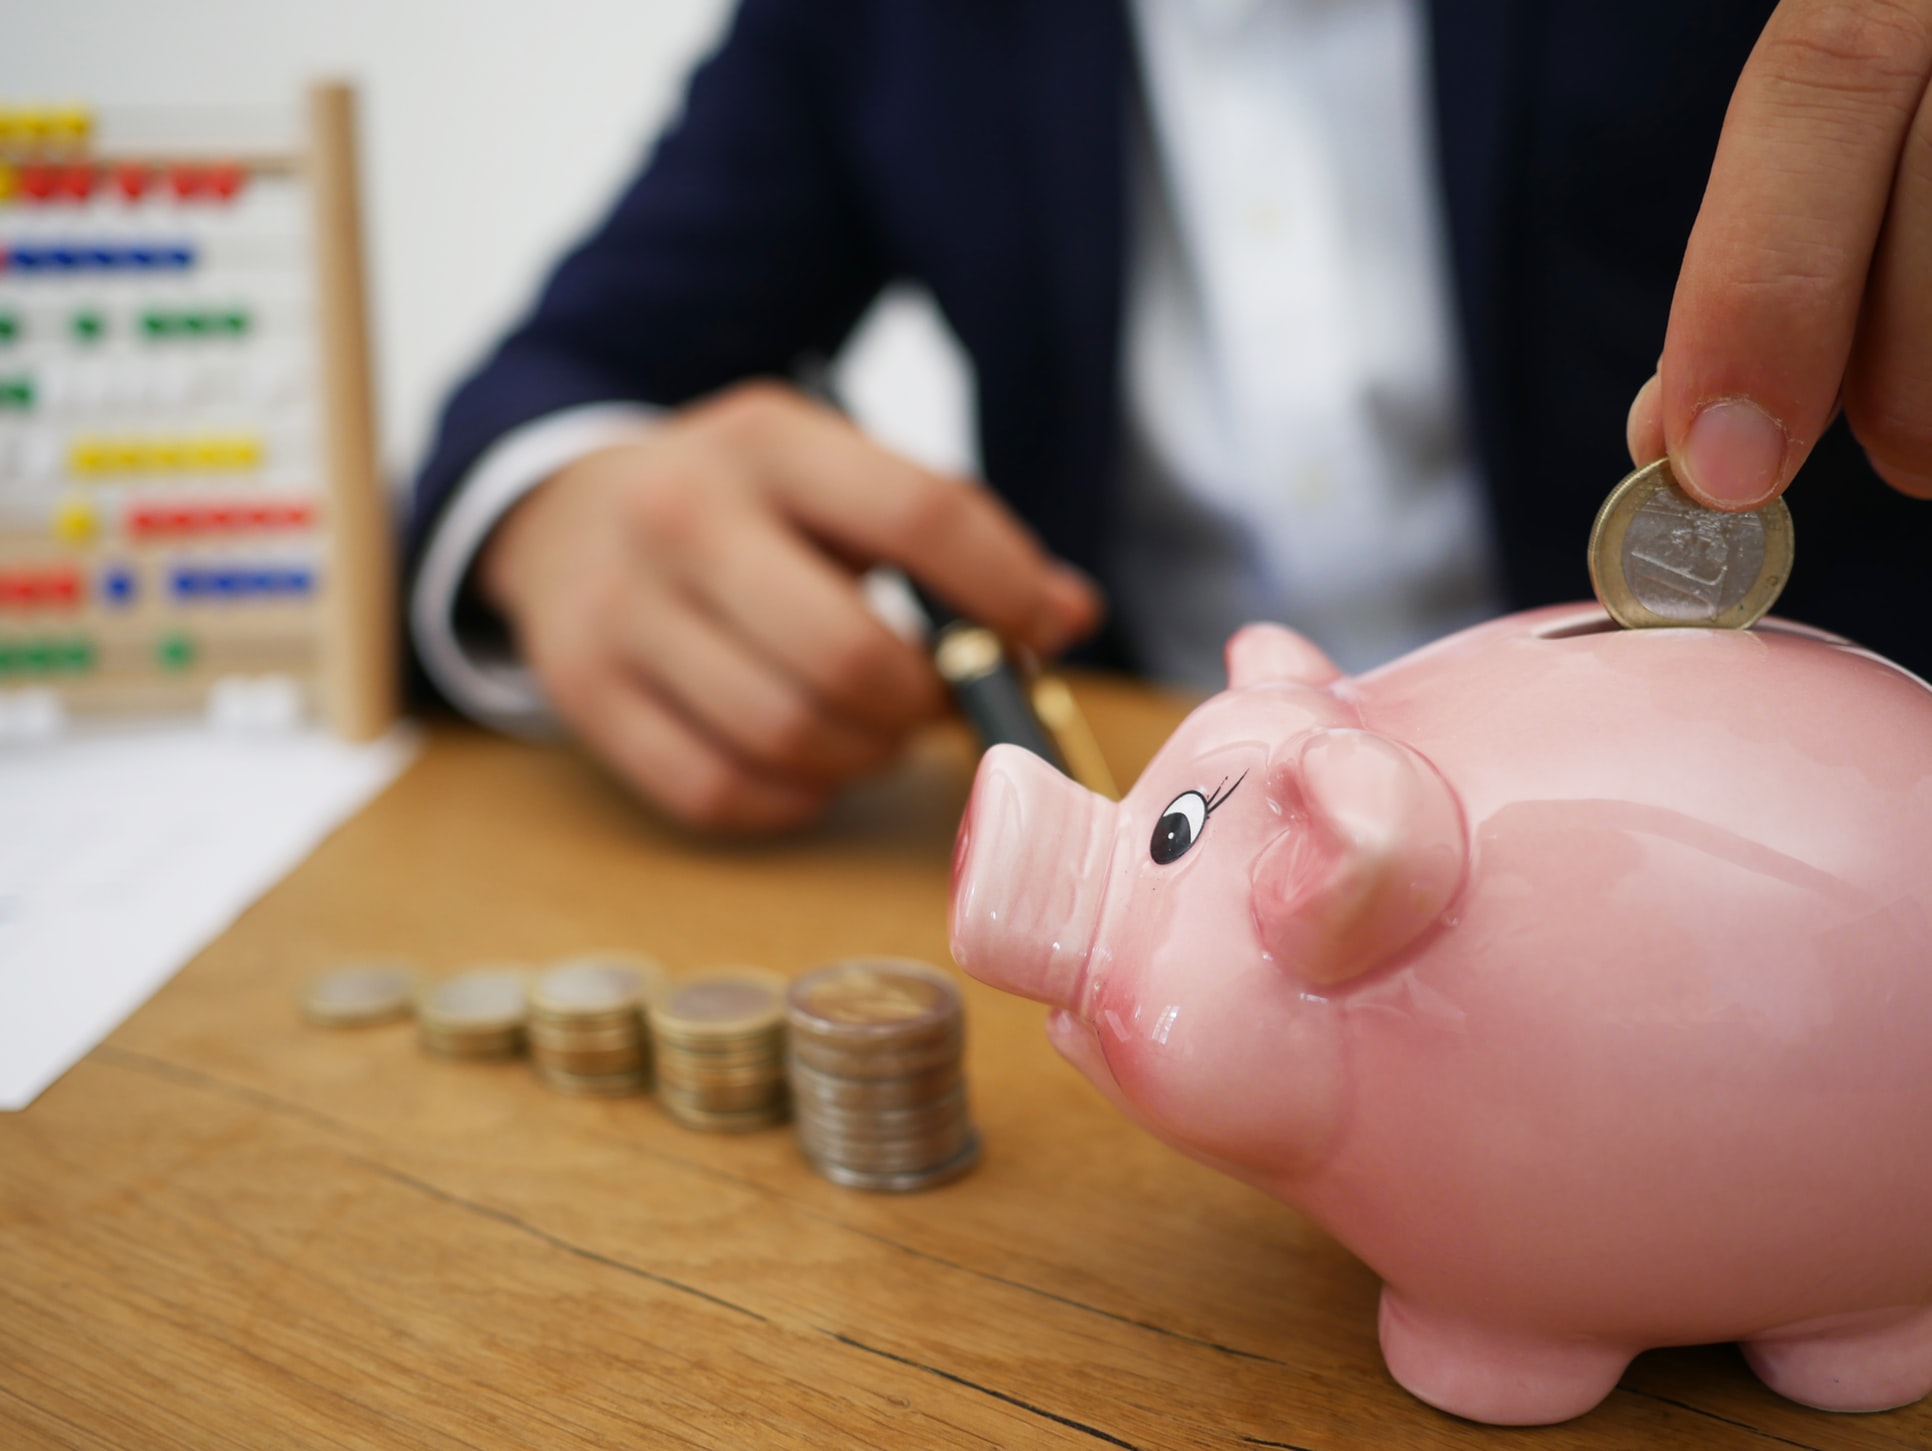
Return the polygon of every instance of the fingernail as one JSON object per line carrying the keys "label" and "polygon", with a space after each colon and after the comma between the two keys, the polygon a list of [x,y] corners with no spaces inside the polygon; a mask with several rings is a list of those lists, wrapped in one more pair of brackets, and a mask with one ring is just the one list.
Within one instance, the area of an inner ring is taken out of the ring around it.
{"label": "fingernail", "polygon": [[1788,442],[1782,426],[1749,399],[1726,399],[1708,405],[1694,418],[1681,459],[1686,487],[1718,507],[1751,508],[1761,505],[1774,493],[1781,480]]}

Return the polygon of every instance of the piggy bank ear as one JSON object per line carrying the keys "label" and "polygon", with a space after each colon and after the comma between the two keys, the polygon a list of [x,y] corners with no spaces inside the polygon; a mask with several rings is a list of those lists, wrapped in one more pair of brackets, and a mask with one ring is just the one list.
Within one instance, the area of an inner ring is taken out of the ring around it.
{"label": "piggy bank ear", "polygon": [[1338,679],[1343,673],[1319,648],[1295,631],[1279,625],[1261,623],[1244,626],[1229,639],[1225,652],[1230,689],[1270,683],[1288,683],[1319,687]]}
{"label": "piggy bank ear", "polygon": [[1389,959],[1426,932],[1452,903],[1464,879],[1467,850],[1462,812],[1449,785],[1425,758],[1395,741],[1363,730],[1333,729],[1310,732],[1286,760],[1271,764],[1268,789],[1293,824],[1258,857],[1253,873],[1253,910],[1264,944],[1286,967],[1311,981],[1328,985],[1348,980]]}

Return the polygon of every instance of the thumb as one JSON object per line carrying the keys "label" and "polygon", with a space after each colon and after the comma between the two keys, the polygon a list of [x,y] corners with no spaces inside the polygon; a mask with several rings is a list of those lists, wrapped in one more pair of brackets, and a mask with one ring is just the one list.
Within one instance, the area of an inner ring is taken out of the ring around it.
{"label": "thumb", "polygon": [[1932,27],[1900,7],[1846,5],[1840,0],[1784,0],[1768,23],[1737,84],[1677,286],[1660,373],[1663,435],[1675,474],[1689,492],[1713,508],[1746,509],[1761,506],[1785,487],[1835,413],[1872,259],[1900,155],[1932,56]]}

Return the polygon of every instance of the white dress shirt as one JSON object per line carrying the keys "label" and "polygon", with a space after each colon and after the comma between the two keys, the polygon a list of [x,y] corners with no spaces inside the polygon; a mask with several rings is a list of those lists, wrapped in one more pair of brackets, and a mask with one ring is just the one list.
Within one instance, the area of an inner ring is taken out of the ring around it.
{"label": "white dress shirt", "polygon": [[[1365,668],[1495,610],[1485,505],[1464,431],[1428,117],[1423,0],[1132,0],[1143,104],[1124,329],[1124,472],[1109,550],[1113,608],[1152,674],[1205,687],[1220,684],[1220,647],[1248,619],[1277,619],[1304,631],[1350,671]],[[480,658],[457,636],[453,607],[478,548],[510,505],[571,459],[652,427],[653,409],[616,402],[563,411],[506,434],[472,469],[429,543],[411,600],[411,628],[427,670],[452,701],[490,724],[529,729],[545,719],[537,685],[515,662]]]}

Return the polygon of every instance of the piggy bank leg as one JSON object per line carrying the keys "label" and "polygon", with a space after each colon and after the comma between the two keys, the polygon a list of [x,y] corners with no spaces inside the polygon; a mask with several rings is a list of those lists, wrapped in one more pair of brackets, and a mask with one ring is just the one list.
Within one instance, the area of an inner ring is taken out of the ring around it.
{"label": "piggy bank leg", "polygon": [[1743,1344],[1742,1349],[1754,1372],[1773,1390],[1790,1399],[1822,1410],[1872,1412],[1897,1408],[1932,1394],[1932,1310],[1924,1307],[1836,1317],[1781,1329]]}
{"label": "piggy bank leg", "polygon": [[1567,1420],[1590,1411],[1614,1388],[1638,1349],[1485,1325],[1418,1305],[1385,1286],[1381,1296],[1379,1334],[1385,1360],[1395,1380],[1423,1402],[1470,1420],[1507,1425],[1540,1425]]}

